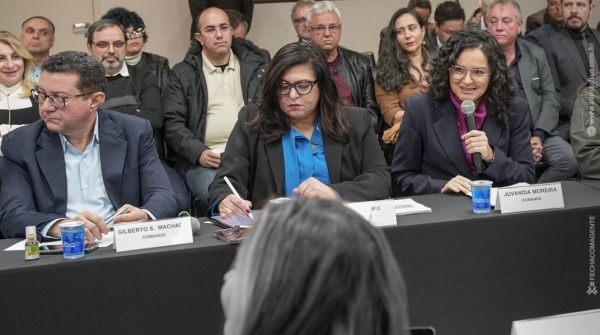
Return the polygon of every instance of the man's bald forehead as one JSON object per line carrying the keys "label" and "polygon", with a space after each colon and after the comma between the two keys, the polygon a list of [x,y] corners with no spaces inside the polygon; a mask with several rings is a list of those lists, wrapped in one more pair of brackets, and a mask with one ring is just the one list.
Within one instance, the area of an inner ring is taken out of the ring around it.
{"label": "man's bald forehead", "polygon": [[203,24],[204,23],[205,24],[208,17],[213,16],[220,16],[223,20],[222,24],[223,23],[229,23],[229,19],[226,13],[226,12],[219,8],[215,7],[211,7],[206,9],[199,15],[198,26],[199,29]]}

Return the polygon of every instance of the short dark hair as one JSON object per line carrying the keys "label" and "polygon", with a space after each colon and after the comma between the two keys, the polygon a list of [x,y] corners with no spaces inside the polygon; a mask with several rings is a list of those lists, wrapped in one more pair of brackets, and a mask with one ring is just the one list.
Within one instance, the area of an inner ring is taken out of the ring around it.
{"label": "short dark hair", "polygon": [[295,42],[284,46],[275,54],[265,75],[258,105],[259,112],[257,117],[249,125],[250,129],[260,133],[266,143],[276,141],[289,131],[290,127],[289,119],[279,106],[278,91],[279,82],[284,72],[292,67],[300,65],[309,65],[315,73],[317,83],[313,89],[318,89],[320,93],[317,109],[321,117],[322,130],[329,137],[343,143],[348,143],[350,136],[351,126],[340,98],[335,84],[328,71],[327,62],[323,53],[314,43]]}
{"label": "short dark hair", "polygon": [[338,202],[323,200],[310,199],[306,200],[295,200],[269,206],[257,221],[238,251],[232,269],[237,275],[241,293],[231,299],[231,307],[240,313],[230,313],[227,318],[240,317],[229,321],[240,325],[241,334],[352,334],[403,335],[408,333],[408,313],[406,288],[398,263],[382,230],[375,228],[357,213]]}
{"label": "short dark hair", "polygon": [[42,65],[42,72],[46,72],[56,74],[73,74],[78,76],[78,81],[76,86],[81,92],[86,93],[103,92],[107,81],[104,67],[101,62],[97,60],[90,55],[84,52],[74,51],[64,51],[49,57]]}
{"label": "short dark hair", "polygon": [[110,19],[114,20],[118,22],[125,28],[132,27],[134,31],[141,28],[144,29],[143,38],[143,42],[146,43],[148,39],[147,33],[145,30],[146,26],[142,18],[134,11],[130,11],[123,7],[115,7],[108,10],[106,14],[101,17],[101,19]]}
{"label": "short dark hair", "polygon": [[237,29],[237,27],[241,24],[245,25],[244,26],[246,34],[248,31],[248,23],[240,12],[237,11],[232,9],[226,9],[223,11],[225,11],[228,17],[230,24],[231,25],[233,29]]}
{"label": "short dark hair", "polygon": [[508,125],[510,114],[510,105],[517,95],[515,84],[507,66],[505,52],[494,37],[487,31],[477,28],[468,28],[454,32],[446,43],[439,50],[438,58],[434,59],[428,80],[430,85],[428,93],[431,98],[440,101],[448,100],[450,92],[450,77],[449,70],[451,66],[455,65],[456,60],[465,49],[479,49],[486,55],[490,69],[490,82],[485,93],[486,105],[495,107],[487,110],[489,116],[494,120],[502,125]]}
{"label": "short dark hair", "polygon": [[87,44],[89,45],[93,44],[93,34],[96,32],[102,31],[103,29],[111,27],[119,27],[123,34],[125,41],[127,41],[127,33],[123,26],[117,21],[112,19],[102,19],[93,23],[88,29],[86,33],[87,40]]}
{"label": "short dark hair", "polygon": [[446,1],[437,5],[434,15],[434,21],[439,25],[437,26],[441,25],[447,21],[461,20],[465,21],[466,17],[464,10],[459,4],[453,1]]}
{"label": "short dark hair", "polygon": [[407,5],[408,8],[421,8],[428,9],[431,11],[432,8],[431,3],[429,0],[409,0],[408,4]]}
{"label": "short dark hair", "polygon": [[40,19],[44,20],[49,23],[52,28],[52,32],[51,35],[53,36],[55,32],[55,26],[51,20],[43,16],[34,16],[30,17],[24,21],[23,22],[21,27],[23,28],[25,24],[29,21],[33,19]]}

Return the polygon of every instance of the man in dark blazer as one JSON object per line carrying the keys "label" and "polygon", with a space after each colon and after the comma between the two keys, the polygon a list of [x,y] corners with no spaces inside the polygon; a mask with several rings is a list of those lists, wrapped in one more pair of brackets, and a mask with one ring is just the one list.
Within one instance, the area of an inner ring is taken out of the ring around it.
{"label": "man in dark blazer", "polygon": [[107,82],[102,64],[85,53],[68,51],[50,57],[44,64],[38,87],[33,96],[40,104],[40,120],[10,133],[3,138],[2,147],[4,158],[2,163],[3,181],[1,190],[0,227],[7,238],[24,237],[25,226],[36,226],[42,240],[60,236],[59,224],[70,221],[84,221],[88,240],[101,239],[109,230],[104,220],[111,216],[118,209],[124,207],[126,212],[115,217],[114,224],[168,217],[176,215],[175,198],[165,172],[158,158],[149,121],[137,117],[98,110],[104,99],[103,89]]}
{"label": "man in dark blazer", "polygon": [[[471,179],[475,178],[466,160],[459,133],[455,108],[451,100],[437,101],[424,94],[418,94],[406,99],[406,111],[394,154],[392,169],[393,189],[396,195],[404,196],[440,193],[446,184],[457,175]],[[530,142],[530,118],[527,102],[517,97],[510,109],[513,113],[506,128],[493,120],[488,116],[483,124],[481,131],[485,132],[489,145],[494,148],[494,158],[482,171],[478,178],[494,181],[494,187],[508,186],[519,182],[536,183]],[[487,104],[488,114],[495,107]]]}
{"label": "man in dark blazer", "polygon": [[[599,63],[600,49],[594,50],[594,46],[600,46],[600,33],[588,26],[588,20],[594,7],[590,0],[577,1],[573,0],[563,0],[564,29],[552,37],[543,41],[539,45],[544,49],[551,70],[556,91],[560,100],[560,116],[557,129],[553,133],[566,139],[569,139],[570,122],[578,89],[584,83],[596,72],[600,70]],[[589,60],[591,50],[591,56],[595,59]]]}
{"label": "man in dark blazer", "polygon": [[549,18],[549,22],[532,31],[528,30],[525,39],[535,44],[536,44],[555,35],[562,30],[564,19],[563,21],[562,4],[560,0],[548,0],[547,15]]}
{"label": "man in dark blazer", "polygon": [[542,161],[549,167],[537,178],[540,183],[568,180],[576,173],[577,167],[571,146],[562,137],[552,135],[558,123],[559,113],[559,104],[549,67],[543,49],[526,41],[518,36],[523,24],[522,14],[519,4],[514,0],[496,0],[491,4],[487,19],[487,29],[497,40],[504,50],[508,66],[515,82],[518,96],[528,101],[534,126],[531,141],[535,163]]}

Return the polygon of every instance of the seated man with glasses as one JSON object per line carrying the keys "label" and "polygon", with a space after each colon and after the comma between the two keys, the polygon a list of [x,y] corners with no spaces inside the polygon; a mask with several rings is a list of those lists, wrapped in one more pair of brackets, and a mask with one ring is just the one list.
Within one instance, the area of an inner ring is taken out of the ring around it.
{"label": "seated man with glasses", "polygon": [[357,52],[339,46],[342,31],[341,16],[337,7],[330,0],[317,3],[311,7],[307,15],[307,24],[309,28],[311,41],[318,46],[325,54],[330,74],[335,83],[339,94],[346,106],[366,108],[371,116],[371,124],[374,130],[378,131],[381,114],[375,96],[374,81],[370,61],[367,57]]}
{"label": "seated man with glasses", "polygon": [[175,65],[163,91],[163,99],[165,106],[165,138],[169,146],[169,159],[173,161],[177,170],[185,180],[188,188],[192,194],[195,206],[199,214],[205,213],[208,208],[208,186],[214,178],[216,169],[220,165],[221,157],[240,110],[245,104],[252,104],[267,66],[267,61],[256,46],[248,41],[240,39],[232,39],[232,31],[228,16],[223,10],[216,8],[208,8],[199,15],[195,40],[183,62]]}
{"label": "seated man with glasses", "polygon": [[145,68],[126,64],[125,59],[127,43],[127,33],[118,22],[110,19],[102,19],[92,24],[87,31],[87,44],[88,52],[104,66],[107,78],[107,82],[105,90],[105,101],[100,107],[106,110],[111,110],[141,117],[149,120],[152,127],[157,151],[169,178],[178,203],[177,210],[184,211],[189,209],[189,195],[184,183],[175,170],[166,163],[163,141],[163,135],[162,131],[164,118],[163,105],[158,86],[156,77]]}
{"label": "seated man with glasses", "polygon": [[148,35],[145,29],[146,27],[142,18],[135,12],[122,7],[116,7],[110,9],[101,19],[112,19],[120,23],[126,30],[127,41],[125,63],[132,66],[138,66],[143,67],[156,76],[159,88],[162,92],[162,87],[170,72],[169,62],[167,58],[155,54],[142,51],[148,40]]}
{"label": "seated man with glasses", "polygon": [[[494,187],[508,186],[520,182],[535,183],[535,177],[532,148],[530,144],[532,123],[527,102],[518,96],[501,47],[492,35],[480,29],[472,28],[455,32],[439,50],[438,56],[431,65],[429,92],[408,97],[402,126],[397,140],[392,163],[393,187],[396,195],[405,196],[436,193],[470,193],[470,180],[485,179],[492,181]],[[475,130],[469,130],[461,109],[464,102],[473,106]]]}
{"label": "seated man with glasses", "polygon": [[25,226],[36,226],[42,240],[60,236],[59,223],[76,220],[85,222],[87,240],[101,239],[109,230],[105,222],[118,209],[125,206],[126,212],[115,217],[114,223],[130,222],[171,217],[177,214],[175,199],[166,174],[158,159],[149,122],[132,116],[100,110],[105,97],[103,91],[106,84],[106,77],[101,63],[83,52],[67,51],[49,57],[43,65],[38,87],[31,92],[39,105],[41,120],[18,129],[4,136],[2,143],[4,158],[2,162],[3,180],[1,188],[0,227],[4,236],[10,238],[25,237]]}

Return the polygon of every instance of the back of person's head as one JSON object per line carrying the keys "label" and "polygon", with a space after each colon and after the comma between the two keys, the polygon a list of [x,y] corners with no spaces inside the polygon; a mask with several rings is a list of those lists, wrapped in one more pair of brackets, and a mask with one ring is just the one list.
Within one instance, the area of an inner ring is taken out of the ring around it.
{"label": "back of person's head", "polygon": [[442,25],[444,22],[449,21],[460,20],[465,21],[466,17],[464,10],[459,4],[453,1],[444,1],[437,6],[434,15],[434,20],[438,25]]}
{"label": "back of person's head", "polygon": [[77,88],[82,92],[90,93],[99,92],[103,92],[107,81],[104,68],[101,62],[95,59],[90,55],[84,52],[74,51],[65,51],[49,57],[42,65],[42,71],[54,74],[68,74],[78,76]]}
{"label": "back of person's head", "polygon": [[278,90],[281,79],[286,71],[292,67],[306,65],[314,72],[317,83],[312,88],[319,91],[318,109],[320,113],[323,133],[343,143],[347,142],[349,138],[350,125],[347,119],[335,84],[328,71],[327,62],[322,51],[314,43],[294,42],[284,46],[275,54],[263,79],[263,87],[259,102],[259,116],[251,124],[252,129],[261,133],[267,143],[276,140],[289,130],[289,123],[288,118],[280,108]]}
{"label": "back of person's head", "polygon": [[23,59],[24,67],[22,77],[20,78],[22,87],[22,91],[24,92],[24,95],[29,96],[31,90],[35,86],[31,79],[30,75],[34,68],[33,57],[23,44],[19,38],[10,32],[2,30],[0,30],[0,43],[4,44],[10,47]]}
{"label": "back of person's head", "polygon": [[117,21],[122,27],[126,29],[132,27],[134,31],[140,29],[144,29],[143,38],[143,42],[146,43],[148,39],[148,36],[145,30],[146,26],[142,18],[134,11],[130,11],[123,7],[115,7],[110,9],[106,14],[101,17],[101,19],[111,19]]}
{"label": "back of person's head", "polygon": [[125,43],[127,40],[127,33],[125,29],[118,21],[111,19],[102,19],[93,23],[88,29],[85,36],[87,37],[87,44],[90,45],[94,43],[94,32],[98,32],[110,27],[118,27],[122,32]]}
{"label": "back of person's head", "polygon": [[317,15],[325,13],[331,13],[336,14],[338,18],[340,23],[342,22],[341,15],[340,11],[334,3],[329,1],[323,1],[321,2],[316,2],[310,9],[307,14],[307,25],[311,26],[310,25],[311,19],[313,15]]}
{"label": "back of person's head", "polygon": [[336,335],[364,335],[405,334],[408,326],[406,292],[401,273],[388,243],[381,230],[374,227],[358,214],[340,203],[323,200],[295,200],[280,204],[273,205],[265,210],[240,248],[231,271],[227,274],[221,295],[226,316],[225,335],[255,334]]}

